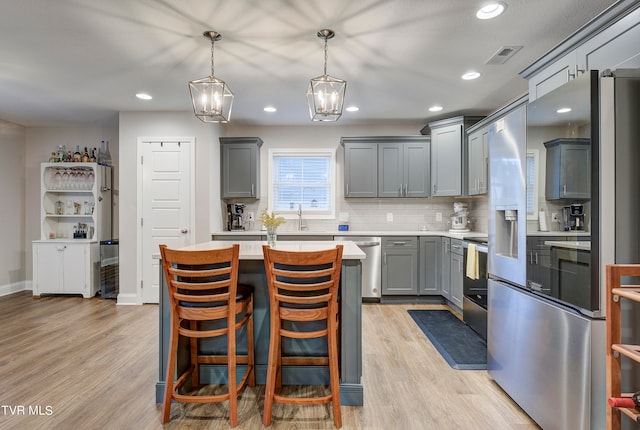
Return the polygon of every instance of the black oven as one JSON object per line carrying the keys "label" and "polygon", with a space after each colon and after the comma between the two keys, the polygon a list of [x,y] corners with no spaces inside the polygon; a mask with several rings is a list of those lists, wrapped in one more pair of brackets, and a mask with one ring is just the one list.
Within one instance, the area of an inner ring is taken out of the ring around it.
{"label": "black oven", "polygon": [[[466,239],[464,243],[463,262],[463,268],[464,272],[463,281],[463,320],[486,341],[487,333],[487,267],[488,247],[486,238],[478,238],[476,239]],[[469,271],[473,268],[468,266],[468,251],[470,242],[474,244],[477,252],[476,256],[478,276],[474,279],[472,279],[473,274]]]}

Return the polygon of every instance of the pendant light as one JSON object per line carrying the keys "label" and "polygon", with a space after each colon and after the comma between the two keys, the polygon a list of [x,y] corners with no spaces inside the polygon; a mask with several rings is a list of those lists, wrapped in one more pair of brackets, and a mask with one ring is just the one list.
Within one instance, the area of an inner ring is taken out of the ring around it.
{"label": "pendant light", "polygon": [[324,75],[311,79],[307,92],[307,96],[310,116],[313,121],[337,121],[342,114],[346,89],[346,81],[332,77],[327,74],[327,61],[328,55],[327,40],[334,37],[334,31],[329,29],[323,29],[318,32],[317,36],[324,40]]}
{"label": "pendant light", "polygon": [[211,40],[211,75],[206,77],[195,80],[189,82],[189,86],[194,112],[197,117],[204,122],[213,123],[229,123],[233,100],[234,96],[228,85],[222,80],[215,77],[214,70],[214,44],[222,38],[221,34],[214,31],[204,31],[203,36]]}

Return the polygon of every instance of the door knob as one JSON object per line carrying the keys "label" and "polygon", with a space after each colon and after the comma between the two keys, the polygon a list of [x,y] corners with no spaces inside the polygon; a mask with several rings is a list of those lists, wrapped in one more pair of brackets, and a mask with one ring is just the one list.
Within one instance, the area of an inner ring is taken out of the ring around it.
{"label": "door knob", "polygon": [[183,228],[181,231],[182,234],[186,234],[190,231],[186,228]]}

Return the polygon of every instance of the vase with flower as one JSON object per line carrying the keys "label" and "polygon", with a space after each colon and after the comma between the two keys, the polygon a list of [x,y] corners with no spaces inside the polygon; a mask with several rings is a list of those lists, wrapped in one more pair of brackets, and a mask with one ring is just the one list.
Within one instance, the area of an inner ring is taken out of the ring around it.
{"label": "vase with flower", "polygon": [[273,212],[270,213],[263,209],[258,220],[266,229],[267,233],[267,241],[270,246],[274,247],[276,243],[277,237],[277,227],[285,223],[285,218],[278,216]]}

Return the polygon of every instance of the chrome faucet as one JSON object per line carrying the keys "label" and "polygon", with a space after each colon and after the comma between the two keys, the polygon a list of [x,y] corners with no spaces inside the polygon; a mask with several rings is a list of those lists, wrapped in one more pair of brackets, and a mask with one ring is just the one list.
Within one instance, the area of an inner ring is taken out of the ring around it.
{"label": "chrome faucet", "polygon": [[298,231],[302,231],[304,229],[304,225],[302,215],[302,206],[300,203],[298,206],[297,216],[298,214]]}

